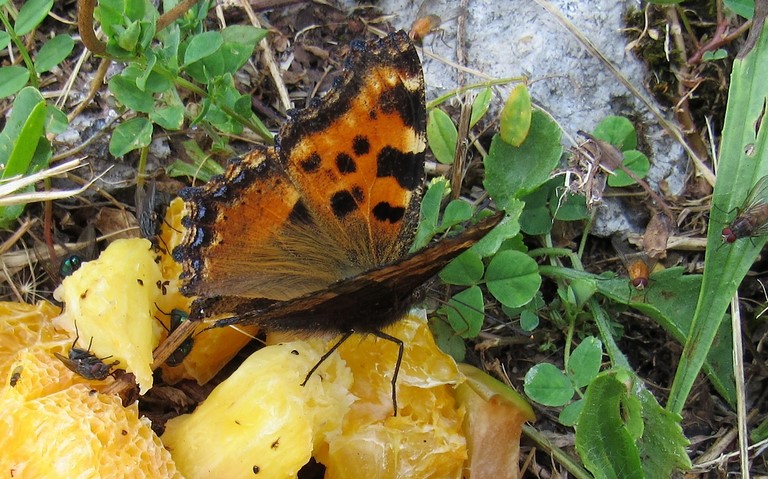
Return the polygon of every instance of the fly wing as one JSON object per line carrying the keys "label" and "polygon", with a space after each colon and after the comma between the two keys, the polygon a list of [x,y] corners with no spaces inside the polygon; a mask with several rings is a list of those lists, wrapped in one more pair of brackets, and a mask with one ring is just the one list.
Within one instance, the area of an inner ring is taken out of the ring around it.
{"label": "fly wing", "polygon": [[742,204],[740,211],[740,215],[748,215],[755,211],[768,205],[768,175],[767,175],[760,178],[751,189]]}

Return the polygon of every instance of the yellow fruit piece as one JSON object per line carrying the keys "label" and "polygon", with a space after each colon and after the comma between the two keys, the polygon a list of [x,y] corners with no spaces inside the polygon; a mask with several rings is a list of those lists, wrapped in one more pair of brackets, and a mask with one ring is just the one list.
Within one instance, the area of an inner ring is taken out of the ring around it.
{"label": "yellow fruit piece", "polygon": [[361,339],[352,338],[340,347],[340,354],[353,371],[354,379],[352,393],[359,397],[344,420],[343,433],[330,441],[327,448],[316,450],[315,458],[327,467],[326,478],[363,478],[370,479],[399,478],[460,478],[467,457],[466,442],[462,429],[463,409],[457,407],[454,397],[453,386],[464,380],[452,358],[439,350],[424,320],[409,315],[386,332],[402,340],[406,346],[397,384],[398,416],[392,417],[391,379],[396,363],[398,348],[391,342],[370,335]]}
{"label": "yellow fruit piece", "polygon": [[79,339],[77,346],[82,349],[88,349],[99,358],[108,357],[110,362],[119,361],[117,368],[132,372],[135,376],[142,395],[152,386],[152,353],[159,341],[162,328],[154,317],[155,303],[162,294],[162,276],[149,240],[144,239],[115,240],[96,260],[86,263],[72,275],[64,279],[61,286],[55,293],[56,297],[65,303],[65,311],[56,323],[74,334],[76,326]]}
{"label": "yellow fruit piece", "polygon": [[[149,426],[149,421],[139,417],[136,403],[125,409],[118,397],[99,394],[92,386],[103,382],[88,381],[65,367],[52,353],[68,350],[71,339],[54,331],[51,318],[59,309],[47,306],[0,303],[0,324],[12,323],[18,335],[17,351],[8,363],[0,389],[0,462],[0,470],[9,477],[50,478],[96,477],[103,478],[116,477],[181,478],[171,458]],[[17,314],[25,310],[29,313],[38,309],[37,314]],[[6,340],[9,332],[2,328],[2,334]],[[40,334],[28,334],[36,329]]]}
{"label": "yellow fruit piece", "polygon": [[[188,479],[203,477],[253,477],[254,465],[258,468],[258,477],[293,477],[311,456],[326,466],[326,478],[460,478],[467,457],[466,444],[462,430],[463,409],[456,405],[452,387],[464,379],[452,359],[439,351],[423,319],[411,317],[399,322],[387,333],[404,340],[406,347],[397,390],[399,404],[398,417],[392,417],[391,384],[398,352],[397,344],[371,336],[353,336],[320,365],[304,387],[299,386],[310,370],[335,341],[295,341],[270,345],[253,354],[230,378],[216,388],[193,414],[170,420],[162,440],[171,451],[178,467]],[[269,343],[285,339],[286,335],[272,334]]]}
{"label": "yellow fruit piece", "polygon": [[340,431],[341,420],[353,398],[347,393],[352,378],[338,357],[328,359],[305,387],[300,386],[307,372],[320,358],[324,343],[296,341],[261,349],[249,357],[232,376],[218,386],[192,414],[178,417],[168,422],[162,440],[171,453],[178,467],[187,479],[217,477],[236,478],[278,478],[295,477],[299,469],[309,460],[313,446],[313,430],[325,435]]}
{"label": "yellow fruit piece", "polygon": [[[201,323],[195,330],[192,350],[178,366],[173,367],[166,364],[162,365],[163,379],[167,384],[174,384],[183,379],[194,379],[200,384],[205,384],[219,372],[251,339],[259,330],[253,326],[242,327],[243,332],[230,328],[216,328],[205,331],[211,324]],[[164,294],[158,298],[157,305],[162,311],[157,311],[156,317],[170,329],[170,319],[169,314],[175,308],[188,313],[193,299],[179,294],[180,283],[179,276],[182,271],[181,264],[175,261],[170,254],[162,254],[160,265],[164,280]],[[183,227],[180,220],[186,215],[183,199],[175,198],[166,211],[166,218],[161,231],[161,244],[166,245],[169,253],[181,242]]]}
{"label": "yellow fruit piece", "polygon": [[42,300],[35,305],[10,302],[0,302],[0,376],[4,376],[10,365],[14,360],[16,353],[27,346],[37,343],[59,342],[67,338],[66,334],[55,330],[50,320],[61,312],[60,308]]}

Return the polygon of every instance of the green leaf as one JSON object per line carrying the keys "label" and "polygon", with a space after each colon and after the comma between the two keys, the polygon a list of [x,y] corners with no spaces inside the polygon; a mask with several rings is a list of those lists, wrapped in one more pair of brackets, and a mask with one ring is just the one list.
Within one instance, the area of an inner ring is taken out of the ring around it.
{"label": "green leaf", "polygon": [[539,110],[532,113],[530,132],[524,142],[517,148],[505,142],[497,135],[493,138],[488,156],[484,160],[486,171],[485,188],[499,207],[506,209],[512,199],[524,196],[535,190],[548,179],[551,172],[557,165],[562,154],[562,147],[560,143],[561,131],[557,124]]}
{"label": "green leaf", "polygon": [[525,84],[519,84],[513,89],[502,110],[500,116],[499,136],[507,143],[518,148],[525,140],[531,127],[531,120],[532,110],[530,94]]}
{"label": "green leaf", "polygon": [[209,31],[193,36],[184,54],[184,65],[188,65],[214,54],[220,48],[224,41],[221,33],[217,31]]}
{"label": "green leaf", "polygon": [[178,24],[174,24],[157,34],[162,38],[162,47],[155,52],[160,61],[171,74],[178,75],[179,63],[179,51],[181,40],[181,36],[180,29]]}
{"label": "green leaf", "polygon": [[137,21],[133,21],[125,28],[118,28],[118,34],[114,39],[115,43],[126,52],[133,52],[137,50],[138,45],[141,35],[141,24]]}
{"label": "green leaf", "polygon": [[475,97],[472,106],[470,121],[470,128],[474,127],[477,123],[488,111],[493,95],[492,88],[486,87]]}
{"label": "green leaf", "polygon": [[768,418],[766,418],[755,428],[751,431],[750,435],[750,439],[752,443],[760,442],[768,438]]}
{"label": "green leaf", "polygon": [[499,224],[474,245],[471,249],[484,258],[494,255],[500,248],[504,242],[517,236],[520,230],[518,219],[522,211],[524,204],[518,200],[514,200],[506,206],[505,211],[507,215]]}
{"label": "green leaf", "polygon": [[131,151],[148,146],[151,142],[153,130],[152,124],[147,118],[141,117],[137,117],[129,120],[119,125],[114,131],[110,140],[109,149],[110,153],[115,157],[119,157],[124,155]]}
{"label": "green leaf", "polygon": [[629,391],[632,386],[632,376],[624,370],[613,370],[602,373],[589,385],[584,399],[585,403],[576,428],[576,448],[586,467],[598,478],[635,479],[645,479],[638,449],[633,438],[624,421],[623,410],[629,403]]}
{"label": "green leaf", "polygon": [[67,116],[59,109],[52,105],[48,105],[47,111],[46,132],[48,133],[59,134],[66,131],[69,123]]}
{"label": "green leaf", "polygon": [[171,106],[155,108],[149,115],[150,120],[167,130],[179,130],[183,124],[184,116],[184,109],[183,105],[173,105]]}
{"label": "green leaf", "polygon": [[558,407],[567,404],[571,399],[575,392],[570,380],[562,371],[552,364],[548,363],[541,363],[534,366],[526,373],[524,381],[524,390],[527,396],[534,401],[546,406]]}
{"label": "green leaf", "polygon": [[0,164],[6,168],[0,174],[0,178],[6,178],[26,172],[27,165],[17,168],[8,165],[13,164],[18,165],[19,159],[13,160],[14,156],[21,154],[27,159],[22,161],[28,164],[31,154],[22,153],[31,146],[34,151],[41,134],[32,134],[36,129],[35,122],[30,123],[30,119],[35,111],[39,109],[41,104],[45,106],[45,101],[39,91],[32,87],[27,87],[20,91],[14,100],[10,115],[0,135]]}
{"label": "green leaf", "polygon": [[467,201],[459,200],[453,200],[446,205],[441,224],[441,229],[446,230],[451,227],[469,220],[473,216],[474,208]]}
{"label": "green leaf", "polygon": [[456,127],[451,119],[446,113],[439,109],[435,108],[429,112],[427,127],[427,135],[429,146],[437,161],[444,164],[453,164],[458,134]]}
{"label": "green leaf", "polygon": [[[586,201],[584,196],[567,192],[562,188],[559,192],[556,188],[552,193],[556,200],[549,202],[551,213],[555,219],[562,221],[578,221],[587,219],[591,216],[586,205]],[[565,192],[562,196],[560,192]],[[562,187],[560,183],[558,188]]]}
{"label": "green leaf", "polygon": [[[257,43],[266,36],[268,30],[242,25],[234,25],[225,28],[221,31],[224,42],[221,47],[220,51],[224,60],[223,68],[224,72],[233,74],[243,66],[252,55]],[[249,112],[250,110],[250,101],[249,103]]]}
{"label": "green leaf", "polygon": [[133,79],[121,74],[113,77],[109,80],[108,85],[110,90],[118,101],[128,108],[137,112],[150,113],[154,107],[154,98],[151,92],[147,92],[140,90]]}
{"label": "green leaf", "polygon": [[538,264],[526,254],[516,251],[501,251],[494,256],[488,266],[485,276],[486,285],[490,293],[504,305],[510,307],[518,307],[530,302],[541,285],[541,278],[538,271]]}
{"label": "green leaf", "polygon": [[53,5],[53,0],[29,0],[24,2],[20,10],[14,26],[14,30],[18,36],[23,36],[30,32],[35,28],[43,21],[50,11]]}
{"label": "green leaf", "polygon": [[621,151],[631,150],[637,148],[637,136],[634,126],[629,119],[619,116],[606,116],[595,128],[593,135],[597,138],[605,141],[617,147]]}
{"label": "green leaf", "polygon": [[578,423],[578,419],[583,409],[585,403],[583,399],[580,399],[569,404],[563,408],[558,417],[558,421],[563,425],[573,427]]}
{"label": "green leaf", "polygon": [[135,21],[150,20],[155,9],[148,0],[125,0],[125,14],[127,20]]}
{"label": "green leaf", "polygon": [[[646,155],[636,150],[628,150],[624,152],[624,160],[622,164],[635,173],[638,177],[642,178],[646,176],[650,167],[650,162]],[[635,184],[635,181],[631,178],[621,169],[617,169],[614,175],[608,175],[608,185],[612,187],[621,187]]]}
{"label": "green leaf", "polygon": [[449,323],[437,318],[429,318],[429,326],[435,337],[435,341],[441,350],[452,357],[457,362],[464,361],[466,354],[466,346],[463,339],[456,333]]}
{"label": "green leaf", "polygon": [[[30,87],[17,96],[14,106],[16,117],[11,120],[0,136],[0,149],[3,153],[2,163],[5,167],[2,172],[2,178],[6,179],[18,175],[25,175],[33,173],[46,164],[51,154],[50,143],[43,136],[47,111],[47,106],[37,90]],[[0,227],[6,227],[22,213],[25,205],[0,206]],[[35,99],[39,99],[30,110],[26,106]],[[18,122],[22,123],[20,130],[16,133]],[[34,187],[30,186],[22,191],[32,191]],[[10,149],[6,158],[5,152]],[[15,139],[11,140],[14,135]]]}
{"label": "green leaf", "polygon": [[538,315],[531,311],[527,310],[523,310],[520,314],[520,327],[525,331],[529,332],[535,330],[538,326],[540,322]]}
{"label": "green leaf", "polygon": [[667,477],[672,477],[675,470],[688,470],[692,468],[687,449],[690,443],[684,435],[680,425],[681,417],[678,415],[665,410],[659,405],[654,395],[639,383],[633,392],[641,404],[644,427],[642,436],[637,442],[646,478]]}
{"label": "green leaf", "polygon": [[448,180],[443,177],[438,177],[431,181],[426,192],[423,195],[420,208],[420,220],[415,238],[410,250],[411,253],[419,250],[425,247],[438,231],[438,226],[440,209],[443,197],[447,194]]}
{"label": "green leaf", "polygon": [[754,0],[724,0],[724,5],[729,9],[739,15],[747,19],[752,19],[754,15]]}
{"label": "green leaf", "polygon": [[20,66],[9,66],[0,68],[0,98],[4,98],[13,95],[26,85],[30,75],[28,70]]}
{"label": "green leaf", "polygon": [[479,333],[484,321],[484,305],[482,291],[478,286],[473,286],[458,293],[452,297],[444,308],[448,321],[460,337],[467,338],[475,338]]}
{"label": "green leaf", "polygon": [[0,49],[5,49],[10,43],[10,35],[6,32],[2,30],[0,30]]}
{"label": "green leaf", "polygon": [[479,255],[470,249],[461,254],[447,265],[439,274],[440,279],[447,284],[462,285],[468,286],[478,284],[483,277],[484,265]]}
{"label": "green leaf", "polygon": [[705,52],[702,56],[702,62],[721,60],[727,58],[727,51],[721,48],[715,51],[709,51]]}
{"label": "green leaf", "polygon": [[584,305],[594,294],[597,290],[596,281],[585,279],[576,279],[569,285],[569,289],[572,291],[577,309],[582,309]]}
{"label": "green leaf", "polygon": [[112,37],[117,35],[117,27],[124,27],[123,22],[127,19],[124,13],[125,9],[125,0],[100,0],[94,10],[94,18],[101,24],[101,28],[108,37]]}
{"label": "green leaf", "polygon": [[[696,310],[702,282],[701,275],[683,274],[683,268],[677,267],[664,270],[653,274],[648,288],[643,292],[636,292],[628,283],[626,277],[615,277],[609,278],[564,268],[555,268],[544,265],[540,267],[541,274],[554,278],[571,281],[583,280],[593,282],[600,294],[619,304],[627,304],[657,322],[669,335],[682,344],[686,341],[692,320]],[[728,322],[724,321],[717,332],[711,348],[704,364],[704,371],[719,393],[730,403],[735,406],[736,397],[733,377],[732,348],[730,326]]]}
{"label": "green leaf", "polygon": [[553,223],[548,202],[551,191],[554,187],[552,183],[548,182],[535,191],[521,198],[525,203],[525,207],[520,217],[520,226],[522,231],[528,235],[534,236],[547,234],[552,230]]}
{"label": "green leaf", "polygon": [[210,151],[203,151],[198,144],[191,140],[182,143],[185,152],[188,157],[193,160],[194,164],[187,163],[177,160],[172,163],[167,169],[168,175],[173,177],[182,176],[187,176],[192,178],[196,178],[203,182],[209,181],[213,176],[223,174],[225,170],[222,166],[212,159]]}
{"label": "green leaf", "polygon": [[1,178],[6,179],[18,175],[22,175],[29,172],[29,168],[38,145],[44,132],[45,120],[47,107],[44,101],[40,101],[32,109],[27,116],[8,157]]}
{"label": "green leaf", "polygon": [[38,52],[34,62],[36,71],[39,73],[48,72],[66,58],[72,51],[74,47],[74,40],[68,35],[60,34],[47,41]]}
{"label": "green leaf", "polygon": [[572,353],[569,359],[567,372],[571,377],[574,383],[575,387],[580,388],[588,385],[596,376],[599,372],[602,361],[603,350],[601,341],[593,336],[587,336]]}

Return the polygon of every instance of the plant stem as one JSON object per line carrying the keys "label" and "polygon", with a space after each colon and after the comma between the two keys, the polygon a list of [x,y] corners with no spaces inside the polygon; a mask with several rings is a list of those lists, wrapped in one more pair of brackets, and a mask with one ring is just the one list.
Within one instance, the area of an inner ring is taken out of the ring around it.
{"label": "plant stem", "polygon": [[39,86],[39,80],[32,60],[20,37],[16,34],[15,30],[8,20],[8,19],[4,13],[0,15],[0,20],[4,25],[7,33],[8,33],[23,59],[26,66],[30,74],[29,79],[33,87],[38,88]]}

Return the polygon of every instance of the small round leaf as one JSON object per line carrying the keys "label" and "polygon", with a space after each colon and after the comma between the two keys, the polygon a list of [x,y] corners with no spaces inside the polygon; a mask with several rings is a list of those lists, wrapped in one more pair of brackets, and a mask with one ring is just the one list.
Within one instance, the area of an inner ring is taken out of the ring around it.
{"label": "small round leaf", "polygon": [[524,381],[524,390],[527,396],[533,400],[543,405],[557,407],[567,404],[571,399],[575,392],[570,380],[562,371],[552,364],[548,363],[542,363],[534,366],[526,373]]}
{"label": "small round leaf", "polygon": [[486,285],[491,294],[507,307],[518,307],[528,303],[535,295],[541,284],[541,279],[536,262],[526,254],[516,251],[502,251],[494,256],[488,266],[485,276]]}

